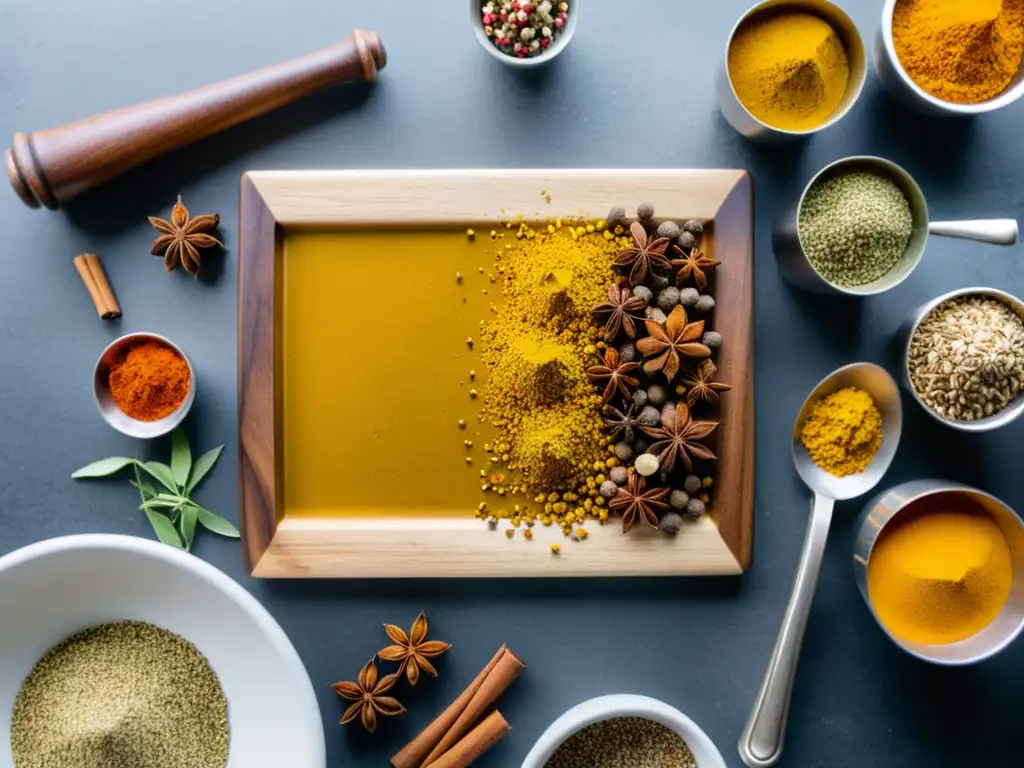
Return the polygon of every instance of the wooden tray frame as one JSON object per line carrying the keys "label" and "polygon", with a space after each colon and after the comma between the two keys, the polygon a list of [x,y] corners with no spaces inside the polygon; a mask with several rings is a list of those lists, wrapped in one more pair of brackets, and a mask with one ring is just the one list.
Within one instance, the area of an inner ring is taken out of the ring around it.
{"label": "wooden tray frame", "polygon": [[[741,574],[751,564],[753,535],[754,423],[752,190],[749,174],[738,170],[462,170],[458,171],[274,171],[246,173],[241,182],[239,284],[239,418],[240,518],[245,569],[255,577],[514,577]],[[556,196],[549,213],[603,213],[612,202],[634,206],[648,200],[664,218],[714,219],[712,253],[723,262],[716,279],[717,327],[726,339],[719,362],[721,378],[734,386],[723,402],[719,472],[712,508],[714,521],[706,515],[674,539],[649,531],[622,536],[618,526],[591,527],[591,537],[579,546],[564,542],[560,556],[548,553],[549,543],[564,540],[559,530],[535,527],[535,541],[509,540],[473,518],[290,518],[283,515],[280,327],[282,298],[280,274],[284,236],[288,228],[406,224],[475,225],[537,210],[542,188]]]}

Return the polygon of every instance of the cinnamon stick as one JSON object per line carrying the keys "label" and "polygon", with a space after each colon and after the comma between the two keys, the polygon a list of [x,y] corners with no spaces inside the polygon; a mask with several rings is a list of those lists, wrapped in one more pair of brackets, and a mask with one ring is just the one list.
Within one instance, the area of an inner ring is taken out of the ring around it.
{"label": "cinnamon stick", "polygon": [[460,739],[487,708],[492,704],[520,673],[526,667],[503,645],[465,691],[417,737],[391,759],[392,768],[419,768],[437,759]]}
{"label": "cinnamon stick", "polygon": [[450,749],[435,761],[429,764],[426,768],[466,768],[507,734],[512,729],[499,711],[495,710]]}
{"label": "cinnamon stick", "polygon": [[113,319],[121,317],[122,312],[116,300],[99,256],[91,253],[86,253],[75,257],[74,264],[94,303],[101,319]]}

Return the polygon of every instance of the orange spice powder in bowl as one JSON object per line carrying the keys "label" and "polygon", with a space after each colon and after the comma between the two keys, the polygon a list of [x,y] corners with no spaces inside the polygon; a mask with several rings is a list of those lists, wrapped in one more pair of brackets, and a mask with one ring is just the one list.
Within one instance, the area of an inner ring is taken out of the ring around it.
{"label": "orange spice powder in bowl", "polygon": [[195,379],[192,367],[184,353],[166,338],[150,333],[136,333],[117,339],[101,355],[94,373],[94,394],[101,413],[110,425],[127,435],[142,438],[153,438],[170,432],[185,418],[195,398]]}

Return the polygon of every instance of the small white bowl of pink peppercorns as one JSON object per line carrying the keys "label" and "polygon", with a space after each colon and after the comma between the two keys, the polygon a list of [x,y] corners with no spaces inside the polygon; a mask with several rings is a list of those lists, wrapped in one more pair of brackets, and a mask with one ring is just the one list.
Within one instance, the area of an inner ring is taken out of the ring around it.
{"label": "small white bowl of pink peppercorns", "polygon": [[470,18],[476,39],[490,54],[503,63],[513,67],[532,68],[552,60],[567,46],[576,29],[579,0],[470,0]]}

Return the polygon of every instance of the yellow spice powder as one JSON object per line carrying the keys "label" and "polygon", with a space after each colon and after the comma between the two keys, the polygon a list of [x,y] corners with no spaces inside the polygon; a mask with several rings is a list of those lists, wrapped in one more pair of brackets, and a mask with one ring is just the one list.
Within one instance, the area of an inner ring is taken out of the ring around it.
{"label": "yellow spice powder", "polygon": [[815,403],[801,430],[800,438],[814,463],[824,470],[838,477],[842,477],[863,471],[875,456],[882,439],[882,422],[880,413],[870,395],[854,387],[849,387],[833,393]]}

